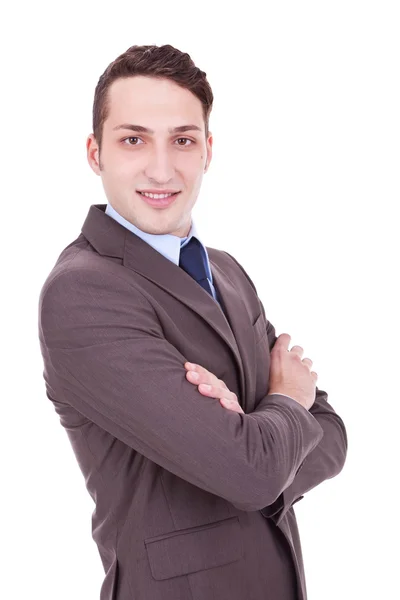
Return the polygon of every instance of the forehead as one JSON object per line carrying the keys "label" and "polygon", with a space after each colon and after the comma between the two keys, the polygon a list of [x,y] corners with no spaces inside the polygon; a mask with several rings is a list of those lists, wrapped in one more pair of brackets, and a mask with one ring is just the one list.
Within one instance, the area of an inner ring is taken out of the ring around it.
{"label": "forehead", "polygon": [[193,123],[202,128],[204,127],[202,107],[201,101],[190,91],[181,87],[171,80],[144,76],[136,76],[117,80],[112,83],[108,91],[109,114],[107,120],[110,128],[124,122],[136,123],[153,128],[171,127],[185,123]]}

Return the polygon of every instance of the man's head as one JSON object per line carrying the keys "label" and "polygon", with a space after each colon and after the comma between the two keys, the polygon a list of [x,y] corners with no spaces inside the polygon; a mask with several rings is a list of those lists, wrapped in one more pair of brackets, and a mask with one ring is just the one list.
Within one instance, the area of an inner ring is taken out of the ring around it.
{"label": "man's head", "polygon": [[[189,232],[191,224],[191,211],[197,199],[204,174],[208,168],[212,155],[212,136],[208,129],[213,100],[212,91],[206,79],[206,73],[196,67],[188,54],[181,52],[168,44],[163,46],[133,46],[111,63],[100,78],[96,87],[93,108],[93,133],[88,137],[86,146],[88,161],[94,172],[101,176],[106,197],[111,206],[126,219],[145,232],[156,234],[169,233],[184,238]],[[179,191],[170,205],[164,208],[152,207],[138,191],[167,190]],[[125,125],[140,126],[131,129]]]}

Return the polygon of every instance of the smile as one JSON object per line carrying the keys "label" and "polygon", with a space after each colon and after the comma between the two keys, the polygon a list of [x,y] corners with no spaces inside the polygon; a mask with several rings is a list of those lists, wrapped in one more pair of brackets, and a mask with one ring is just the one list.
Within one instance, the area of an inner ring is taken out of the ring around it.
{"label": "smile", "polygon": [[147,197],[157,199],[161,199],[169,197],[179,192],[173,193],[161,194],[157,194],[142,192],[138,192],[141,194]]}
{"label": "smile", "polygon": [[176,198],[180,192],[175,193],[171,194],[150,194],[138,192],[138,193],[146,203],[153,207],[158,208],[166,208],[173,204]]}

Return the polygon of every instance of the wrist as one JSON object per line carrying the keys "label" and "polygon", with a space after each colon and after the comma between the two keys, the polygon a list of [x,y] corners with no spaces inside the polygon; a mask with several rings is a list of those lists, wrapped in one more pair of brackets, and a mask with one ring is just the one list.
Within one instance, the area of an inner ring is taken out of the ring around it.
{"label": "wrist", "polygon": [[268,395],[280,395],[291,399],[299,404],[308,410],[307,406],[303,402],[291,395],[287,393],[275,391],[271,391],[271,389],[268,393]]}

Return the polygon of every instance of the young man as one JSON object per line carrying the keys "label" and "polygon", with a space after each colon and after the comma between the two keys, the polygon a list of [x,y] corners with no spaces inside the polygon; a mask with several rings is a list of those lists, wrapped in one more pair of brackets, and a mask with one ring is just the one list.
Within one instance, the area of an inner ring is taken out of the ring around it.
{"label": "young man", "polygon": [[344,423],[327,401],[327,393],[316,387],[317,375],[299,345],[289,350],[290,335],[276,336],[251,279],[231,254],[203,245],[190,215],[212,156],[212,136],[207,127],[213,98],[205,73],[197,69],[188,55],[169,46],[133,46],[107,67],[95,90],[92,133],[87,140],[87,157],[92,170],[101,177],[108,203],[91,205],[79,236],[62,252],[42,288],[39,303],[39,331],[47,393],[66,430],[96,508],[93,514],[93,533],[105,571],[100,600],[212,600],[306,600],[303,560],[293,505],[311,488],[341,472],[346,457],[347,439]]}

